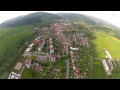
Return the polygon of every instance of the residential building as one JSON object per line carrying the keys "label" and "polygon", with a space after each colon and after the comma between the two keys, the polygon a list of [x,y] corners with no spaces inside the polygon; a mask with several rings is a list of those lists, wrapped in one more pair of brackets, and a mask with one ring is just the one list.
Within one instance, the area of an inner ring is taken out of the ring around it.
{"label": "residential building", "polygon": [[75,71],[76,78],[80,78],[81,74],[80,76],[80,68],[76,68]]}
{"label": "residential building", "polygon": [[56,61],[56,56],[54,55],[51,56],[51,60],[52,62]]}
{"label": "residential building", "polygon": [[111,61],[112,59],[112,58],[110,54],[107,50],[105,50],[106,56],[106,58],[110,59]]}
{"label": "residential building", "polygon": [[39,63],[35,63],[34,65],[34,69],[37,71],[43,71],[43,66],[39,65]]}
{"label": "residential building", "polygon": [[50,45],[54,43],[53,42],[52,40],[50,41],[49,42]]}
{"label": "residential building", "polygon": [[40,52],[45,44],[45,41],[46,40],[42,39],[39,44],[38,48],[38,52],[39,50]]}
{"label": "residential building", "polygon": [[53,48],[53,45],[50,45],[50,49]]}
{"label": "residential building", "polygon": [[34,40],[33,43],[34,44],[38,45],[40,42],[40,40]]}
{"label": "residential building", "polygon": [[14,73],[16,72],[11,72],[8,78],[9,79],[19,79],[20,78],[20,74]]}
{"label": "residential building", "polygon": [[102,62],[106,72],[110,72],[108,71],[110,70],[106,61],[107,60],[102,60]]}
{"label": "residential building", "polygon": [[26,58],[25,60],[25,64],[27,68],[30,68],[31,66],[31,59],[30,58]]}
{"label": "residential building", "polygon": [[30,52],[31,48],[29,47],[30,48],[26,48],[25,52],[24,50],[24,55],[25,57],[30,55]]}
{"label": "residential building", "polygon": [[54,49],[50,49],[50,54],[54,54]]}
{"label": "residential building", "polygon": [[50,56],[48,55],[46,56],[37,56],[37,60],[40,61],[44,61],[45,62],[49,60],[50,58]]}
{"label": "residential building", "polygon": [[70,47],[70,50],[74,50],[75,51],[80,49],[76,48]]}
{"label": "residential building", "polygon": [[29,45],[29,49],[30,47],[31,49],[34,44],[33,43]]}

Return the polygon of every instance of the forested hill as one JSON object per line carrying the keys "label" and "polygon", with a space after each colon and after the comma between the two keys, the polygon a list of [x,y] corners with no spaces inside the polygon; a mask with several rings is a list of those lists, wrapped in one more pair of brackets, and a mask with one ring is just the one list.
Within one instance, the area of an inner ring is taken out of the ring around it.
{"label": "forested hill", "polygon": [[6,21],[1,24],[0,23],[0,27],[10,27],[17,26],[26,25],[38,23],[46,21],[55,21],[57,19],[61,19],[63,18],[57,15],[43,12],[35,12],[37,13],[33,13],[26,15],[20,16]]}
{"label": "forested hill", "polygon": [[77,21],[75,20],[80,20],[86,23],[94,25],[97,24],[97,23],[92,20],[92,19],[85,15],[74,13],[58,13],[56,14],[62,17],[68,19],[73,20]]}
{"label": "forested hill", "polygon": [[37,13],[33,13],[26,15],[18,16],[18,17],[7,20],[1,24],[0,23],[0,27],[13,27],[25,25],[29,25],[39,23],[47,22],[47,23],[56,21],[57,20],[63,19],[67,19],[75,21],[79,21],[87,23],[87,24],[100,26],[101,25],[105,25],[113,27],[117,29],[120,29],[115,26],[111,24],[110,23],[98,18],[86,15],[74,13],[60,13],[54,14],[43,12],[35,12]]}

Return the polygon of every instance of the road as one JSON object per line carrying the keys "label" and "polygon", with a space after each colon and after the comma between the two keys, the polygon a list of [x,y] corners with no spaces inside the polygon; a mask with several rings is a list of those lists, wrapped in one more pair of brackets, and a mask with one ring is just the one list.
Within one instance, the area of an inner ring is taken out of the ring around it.
{"label": "road", "polygon": [[66,79],[69,79],[69,60],[66,60]]}
{"label": "road", "polygon": [[92,78],[92,68],[93,60],[91,56],[87,54],[86,55],[90,58],[91,62],[91,80]]}

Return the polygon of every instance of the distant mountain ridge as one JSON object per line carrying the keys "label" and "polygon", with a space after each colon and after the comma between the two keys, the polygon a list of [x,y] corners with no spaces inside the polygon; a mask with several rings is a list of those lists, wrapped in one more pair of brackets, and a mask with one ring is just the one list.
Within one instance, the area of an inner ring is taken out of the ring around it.
{"label": "distant mountain ridge", "polygon": [[0,23],[0,27],[14,27],[16,26],[34,24],[46,21],[46,22],[51,21],[53,21],[63,19],[75,20],[78,21],[76,20],[82,21],[88,24],[93,25],[107,25],[113,27],[117,29],[120,29],[120,28],[119,28],[116,26],[106,21],[99,18],[86,15],[82,14],[74,13],[58,13],[54,14],[43,12],[38,12],[34,13],[31,13],[27,15],[24,15],[13,18],[5,21],[1,24]]}
{"label": "distant mountain ridge", "polygon": [[56,19],[63,19],[59,16],[54,14],[43,12],[35,12],[37,13],[33,13],[26,15],[20,16],[7,20],[1,24],[0,23],[0,27],[10,27],[24,25],[32,24],[39,23],[45,20],[50,20],[48,21],[53,20],[54,21]]}
{"label": "distant mountain ridge", "polygon": [[80,20],[86,22],[84,23],[92,24],[96,24],[93,20],[86,15],[82,14],[72,13],[58,13],[56,14],[64,18],[66,18],[72,20]]}

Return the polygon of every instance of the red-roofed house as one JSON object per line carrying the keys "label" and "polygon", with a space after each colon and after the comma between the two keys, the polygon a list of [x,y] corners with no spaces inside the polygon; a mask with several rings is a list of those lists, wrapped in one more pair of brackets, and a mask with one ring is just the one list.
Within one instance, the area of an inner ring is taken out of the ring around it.
{"label": "red-roofed house", "polygon": [[35,40],[34,39],[33,44],[39,44],[41,42],[39,40]]}
{"label": "red-roofed house", "polygon": [[56,58],[54,54],[53,56],[52,54],[51,59],[52,62],[56,61]]}
{"label": "red-roofed house", "polygon": [[52,37],[50,37],[49,40],[50,42],[52,39]]}
{"label": "red-roofed house", "polygon": [[53,48],[53,45],[50,45],[50,48]]}
{"label": "red-roofed house", "polygon": [[36,71],[43,71],[43,66],[40,66],[37,62],[34,67]]}
{"label": "red-roofed house", "polygon": [[41,40],[38,47],[38,51],[42,51],[41,50],[45,44],[45,40]]}
{"label": "red-roofed house", "polygon": [[26,58],[25,63],[26,67],[29,68],[31,67],[31,59],[30,58]]}
{"label": "red-roofed house", "polygon": [[50,45],[53,44],[52,40],[50,40],[49,43]]}
{"label": "red-roofed house", "polygon": [[37,59],[39,61],[44,61],[45,62],[49,60],[50,58],[50,56],[48,55],[46,56],[38,56]]}
{"label": "red-roofed house", "polygon": [[80,78],[80,68],[76,68],[75,72],[76,78]]}

